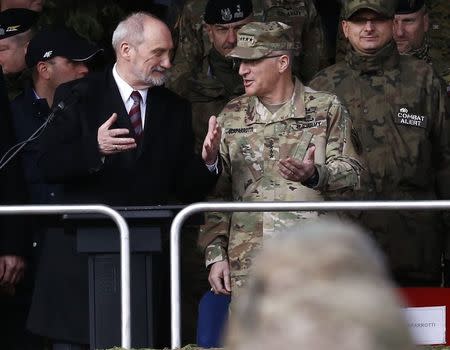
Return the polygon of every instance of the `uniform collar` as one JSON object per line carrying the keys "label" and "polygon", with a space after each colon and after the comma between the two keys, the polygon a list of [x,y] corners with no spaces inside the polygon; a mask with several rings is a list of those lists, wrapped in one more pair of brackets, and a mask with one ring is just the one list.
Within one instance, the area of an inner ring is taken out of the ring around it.
{"label": "uniform collar", "polygon": [[250,125],[259,123],[266,124],[282,121],[289,119],[296,119],[305,118],[305,105],[304,101],[305,89],[304,85],[295,77],[294,86],[294,91],[291,99],[284,104],[279,110],[272,114],[256,96],[250,97],[247,112],[245,118],[245,124]]}
{"label": "uniform collar", "polygon": [[398,66],[399,60],[399,54],[396,47],[395,43],[392,41],[376,53],[372,55],[363,55],[357,52],[349,46],[349,48],[345,57],[346,63],[354,70],[359,71],[360,74],[368,74],[384,72],[386,70],[390,70]]}

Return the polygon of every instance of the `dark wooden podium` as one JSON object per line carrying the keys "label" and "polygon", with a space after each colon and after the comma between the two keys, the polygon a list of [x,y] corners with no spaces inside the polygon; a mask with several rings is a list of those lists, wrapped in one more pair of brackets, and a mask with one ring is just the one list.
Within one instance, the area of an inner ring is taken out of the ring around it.
{"label": "dark wooden podium", "polygon": [[[120,345],[121,341],[120,316],[120,241],[118,229],[110,219],[98,214],[72,214],[64,216],[65,224],[75,228],[77,237],[77,252],[88,254],[89,301],[90,315],[90,349],[105,349]],[[155,290],[162,294],[161,288],[166,288],[159,283],[160,278],[155,267],[162,251],[162,234],[168,231],[172,220],[176,214],[184,206],[152,206],[148,207],[114,207],[126,220],[130,229],[131,332],[132,348],[145,348],[154,346],[156,324],[159,317],[155,312]]]}

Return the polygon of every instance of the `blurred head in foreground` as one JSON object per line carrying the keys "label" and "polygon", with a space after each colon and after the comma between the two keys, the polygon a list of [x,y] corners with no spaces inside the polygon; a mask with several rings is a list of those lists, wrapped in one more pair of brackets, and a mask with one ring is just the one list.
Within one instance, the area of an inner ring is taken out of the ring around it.
{"label": "blurred head in foreground", "polygon": [[248,287],[240,296],[232,310],[227,340],[227,347],[234,350],[255,349],[293,349],[326,350],[337,348],[341,350],[407,350],[414,349],[410,335],[401,310],[401,306],[386,272],[382,256],[374,244],[361,229],[355,226],[336,221],[322,221],[303,226],[301,232],[292,229],[266,244],[261,254],[257,257]]}

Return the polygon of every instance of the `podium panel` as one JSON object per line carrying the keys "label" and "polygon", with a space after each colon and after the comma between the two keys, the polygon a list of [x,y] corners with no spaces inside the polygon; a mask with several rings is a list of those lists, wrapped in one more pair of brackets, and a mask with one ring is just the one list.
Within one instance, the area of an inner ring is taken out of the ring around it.
{"label": "podium panel", "polygon": [[[96,214],[73,214],[64,216],[65,224],[76,232],[77,252],[88,254],[89,302],[89,315],[90,349],[105,349],[120,345],[121,341],[120,284],[120,243],[119,232],[113,221]],[[115,208],[127,221],[130,231],[131,313],[131,335],[133,348],[150,348],[155,346],[155,336],[159,315],[154,311],[158,309],[159,296],[163,293],[163,285],[160,281],[161,277],[158,273],[161,264],[162,244],[162,233],[167,231],[173,218],[183,206],[160,207],[151,207]]]}

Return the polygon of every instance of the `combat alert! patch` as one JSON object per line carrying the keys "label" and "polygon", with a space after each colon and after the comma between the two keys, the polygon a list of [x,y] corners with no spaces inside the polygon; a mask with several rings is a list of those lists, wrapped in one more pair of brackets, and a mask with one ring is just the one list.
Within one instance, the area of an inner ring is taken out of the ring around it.
{"label": "combat alert! patch", "polygon": [[428,117],[413,112],[409,110],[405,107],[402,107],[395,116],[394,119],[395,123],[400,125],[411,126],[422,128],[426,128],[427,126],[428,121]]}

